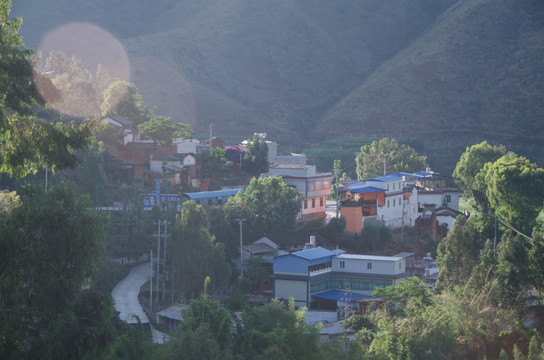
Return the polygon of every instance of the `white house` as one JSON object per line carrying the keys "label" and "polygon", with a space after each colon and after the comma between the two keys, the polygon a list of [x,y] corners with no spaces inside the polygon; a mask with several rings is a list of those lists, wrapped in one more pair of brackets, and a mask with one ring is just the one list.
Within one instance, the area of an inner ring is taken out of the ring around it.
{"label": "white house", "polygon": [[176,152],[179,154],[196,154],[199,152],[199,148],[200,142],[198,139],[186,139],[178,138],[173,140],[173,143],[176,147]]}

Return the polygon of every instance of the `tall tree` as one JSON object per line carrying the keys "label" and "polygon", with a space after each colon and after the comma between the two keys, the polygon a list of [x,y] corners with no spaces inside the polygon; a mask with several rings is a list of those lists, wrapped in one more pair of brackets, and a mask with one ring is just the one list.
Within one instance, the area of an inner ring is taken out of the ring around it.
{"label": "tall tree", "polygon": [[299,193],[294,189],[286,185],[281,177],[269,177],[265,178],[253,178],[244,193],[239,193],[235,196],[231,198],[225,206],[227,213],[227,217],[233,220],[241,216],[247,220],[243,230],[254,230],[250,237],[261,234],[270,233],[292,229],[296,223],[296,219],[301,207],[301,198]]}
{"label": "tall tree", "polygon": [[437,251],[437,261],[440,265],[440,269],[437,287],[442,290],[447,289],[451,289],[456,286],[465,284],[470,277],[473,269],[479,261],[480,252],[484,244],[478,231],[470,219],[468,219],[463,216],[458,216],[455,220],[452,228],[438,246]]}
{"label": "tall tree", "polygon": [[217,272],[221,270],[213,266],[217,263],[226,264],[224,251],[221,247],[216,247],[215,238],[209,231],[209,226],[205,210],[199,205],[194,204],[193,202],[188,201],[183,203],[182,211],[176,218],[176,224],[172,239],[172,252],[169,261],[173,261],[175,274],[175,278],[177,282],[176,289],[180,289],[186,297],[191,299],[196,297],[202,293],[204,281],[209,276],[213,284],[218,281],[225,281]]}
{"label": "tall tree", "polygon": [[120,115],[137,124],[142,124],[148,121],[150,117],[150,111],[145,105],[142,97],[134,84],[124,81],[116,81],[109,86],[104,93],[104,100],[101,106],[103,116],[114,115]]}
{"label": "tall tree", "polygon": [[156,143],[163,145],[167,145],[171,144],[174,138],[188,138],[193,134],[188,124],[174,122],[171,117],[158,116],[153,114],[148,121],[142,124],[138,125],[138,128],[142,134],[149,136]]}
{"label": "tall tree", "polygon": [[501,303],[504,306],[522,307],[524,303],[524,299],[530,286],[530,271],[529,262],[528,245],[523,237],[508,230],[503,235],[497,247],[497,256],[498,260],[497,271],[497,277],[499,282]]}
{"label": "tall tree", "polygon": [[43,94],[38,90],[37,81],[47,82],[44,77],[34,75],[33,66],[34,59],[30,50],[25,47],[18,33],[21,19],[10,19],[11,1],[7,0],[0,3],[0,75],[0,144],[0,171],[21,177],[29,173],[35,173],[40,167],[47,167],[56,170],[74,167],[77,161],[75,154],[77,150],[86,148],[90,143],[90,139],[96,130],[96,123],[89,121],[82,123],[53,123],[34,117],[33,106],[44,106]]}
{"label": "tall tree", "polygon": [[514,153],[509,153],[492,163],[487,163],[482,171],[478,175],[476,180],[485,185],[485,194],[494,213],[502,220],[506,221],[525,234],[531,234],[536,224],[537,216],[544,206],[544,169],[538,167],[527,159],[519,156]]}
{"label": "tall tree", "polygon": [[483,169],[485,164],[490,162],[492,163],[506,154],[506,150],[504,146],[493,146],[484,141],[484,142],[467,147],[465,151],[461,156],[454,170],[453,175],[455,181],[466,197],[471,197],[476,196],[473,191],[479,191],[475,186],[475,179],[477,174]]}
{"label": "tall tree", "polygon": [[62,345],[62,338],[58,338],[74,314],[76,301],[81,293],[82,286],[97,268],[102,250],[102,236],[104,232],[104,219],[97,213],[89,210],[89,203],[85,198],[77,200],[69,185],[62,184],[50,188],[45,194],[40,187],[27,187],[22,195],[25,201],[19,202],[13,194],[9,194],[6,202],[10,205],[9,210],[0,213],[2,233],[0,240],[0,316],[0,358],[14,358],[14,354],[31,351],[24,339],[35,338],[32,347],[41,348],[45,346],[53,355]]}
{"label": "tall tree", "polygon": [[243,160],[243,169],[257,176],[262,173],[267,172],[269,167],[268,160],[268,147],[264,138],[257,135],[254,135],[252,139],[248,141],[245,154]]}
{"label": "tall tree", "polygon": [[406,172],[410,173],[424,170],[427,166],[426,161],[426,157],[418,155],[412,147],[406,145],[400,144],[394,139],[383,138],[382,140],[372,142],[372,144],[363,146],[357,157],[359,165],[359,175],[361,179],[366,179],[380,176],[384,174],[384,168],[387,173]]}

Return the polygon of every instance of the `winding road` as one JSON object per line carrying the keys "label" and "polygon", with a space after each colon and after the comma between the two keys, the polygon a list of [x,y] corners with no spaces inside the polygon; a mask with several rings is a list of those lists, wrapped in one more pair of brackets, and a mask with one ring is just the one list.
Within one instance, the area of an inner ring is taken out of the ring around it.
{"label": "winding road", "polygon": [[[149,263],[144,263],[133,267],[127,276],[115,286],[111,293],[115,303],[115,308],[119,313],[119,318],[123,321],[129,324],[137,324],[137,317],[142,324],[148,324],[149,320],[141,305],[138,300],[138,295],[141,287],[145,282],[149,280],[152,273]],[[151,327],[154,343],[163,343],[168,340],[169,336]]]}

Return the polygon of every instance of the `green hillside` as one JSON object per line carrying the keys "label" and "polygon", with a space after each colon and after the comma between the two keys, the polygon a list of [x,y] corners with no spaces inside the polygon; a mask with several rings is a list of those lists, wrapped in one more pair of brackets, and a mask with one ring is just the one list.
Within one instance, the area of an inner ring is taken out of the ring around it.
{"label": "green hillside", "polygon": [[282,144],[316,144],[327,138],[364,137],[375,134],[417,139],[424,142],[425,151],[440,161],[443,154],[458,154],[460,149],[482,139],[510,144],[521,153],[542,153],[538,140],[544,132],[544,96],[544,3],[539,0],[347,0],[339,3],[324,0],[266,1],[234,0],[186,1],[160,0],[117,1],[49,0],[27,0],[14,3],[12,14],[23,18],[22,34],[27,45],[38,48],[42,36],[55,27],[73,21],[93,23],[107,30],[123,43],[130,59],[131,81],[137,85],[146,103],[158,113],[191,124],[199,135],[207,134],[210,122],[215,124],[215,134],[226,136],[266,132],[280,139]]}

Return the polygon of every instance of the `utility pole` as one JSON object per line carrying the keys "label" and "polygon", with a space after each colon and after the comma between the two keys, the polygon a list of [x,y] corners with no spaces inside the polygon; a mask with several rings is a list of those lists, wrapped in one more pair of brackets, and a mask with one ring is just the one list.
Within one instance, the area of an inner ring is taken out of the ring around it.
{"label": "utility pole", "polygon": [[336,186],[336,218],[338,218],[339,212],[339,180],[338,180],[341,170],[340,168],[335,168],[334,171],[334,173],[336,181],[335,188]]}
{"label": "utility pole", "polygon": [[160,252],[161,246],[160,248],[161,232],[161,222],[159,219],[158,224],[158,234],[156,235],[157,239],[157,254],[156,271],[156,275],[155,273],[156,279],[156,287],[155,285],[156,297],[155,297],[157,304],[159,300],[159,283],[160,269],[160,265],[161,259],[160,258],[161,250]]}
{"label": "utility pole", "polygon": [[210,135],[209,150],[211,154],[212,148],[212,141],[213,139],[212,132],[214,125],[215,124],[210,123]]}
{"label": "utility pole", "polygon": [[243,224],[246,220],[247,219],[243,219],[239,218],[240,219],[234,219],[239,223],[240,231],[240,272],[241,270],[240,276],[240,280],[244,279],[243,278],[243,240],[242,242],[243,237],[242,236]]}
{"label": "utility pole", "polygon": [[153,251],[151,248],[150,253],[150,279],[149,298],[149,302],[150,310],[152,313],[153,303],[153,296],[152,292],[153,286]]}
{"label": "utility pole", "polygon": [[384,157],[380,157],[379,159],[383,164],[383,174],[385,177],[386,173],[386,163],[387,159]]}
{"label": "utility pole", "polygon": [[356,152],[354,153],[356,157],[355,156],[356,164],[356,173],[358,183],[360,181],[359,166],[359,160],[360,162],[359,156],[360,152]]}
{"label": "utility pole", "polygon": [[163,254],[164,252],[163,261],[163,268],[162,266],[163,272],[163,278],[161,279],[162,283],[162,300],[164,301],[165,297],[166,277],[166,257],[167,251],[166,253],[167,243],[167,239],[169,236],[167,233],[167,225],[169,224],[167,220],[164,220],[163,223],[164,227],[164,231],[162,235],[160,236],[164,239]]}
{"label": "utility pole", "polygon": [[405,181],[406,182],[404,175],[402,178],[402,207],[401,226],[401,243],[403,242],[404,224],[405,207],[404,192]]}

